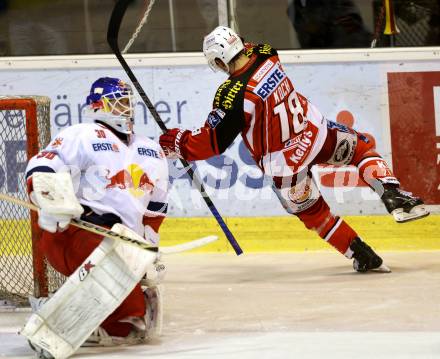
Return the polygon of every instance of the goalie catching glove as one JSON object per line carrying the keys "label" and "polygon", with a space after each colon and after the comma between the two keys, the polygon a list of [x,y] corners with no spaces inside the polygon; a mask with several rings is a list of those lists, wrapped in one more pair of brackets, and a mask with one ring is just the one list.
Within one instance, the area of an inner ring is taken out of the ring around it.
{"label": "goalie catching glove", "polygon": [[37,172],[32,175],[30,190],[30,198],[33,203],[39,207],[38,212],[38,225],[43,229],[49,232],[53,233],[64,230],[67,228],[72,218],[79,217],[83,212],[83,208],[78,201],[75,195],[71,177],[69,173],[62,172],[58,173],[53,173]]}
{"label": "goalie catching glove", "polygon": [[181,145],[184,143],[187,137],[192,131],[186,130],[182,130],[178,128],[168,129],[164,134],[162,134],[159,139],[159,142],[168,158],[186,158],[184,153],[182,151]]}

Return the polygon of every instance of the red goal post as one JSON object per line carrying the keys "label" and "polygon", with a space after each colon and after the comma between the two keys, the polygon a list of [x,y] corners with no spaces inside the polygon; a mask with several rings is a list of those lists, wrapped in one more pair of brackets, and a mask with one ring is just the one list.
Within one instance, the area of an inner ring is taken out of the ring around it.
{"label": "red goal post", "polygon": [[[37,224],[37,215],[22,207],[0,200],[0,300],[2,305],[19,307],[28,305],[27,297],[32,294],[37,297],[44,296],[60,286],[64,278],[49,266],[39,249],[39,240],[41,236],[41,231]],[[0,96],[0,192],[13,196],[20,199],[27,200],[26,182],[24,172],[28,160],[48,144],[50,140],[50,98],[43,96]]]}

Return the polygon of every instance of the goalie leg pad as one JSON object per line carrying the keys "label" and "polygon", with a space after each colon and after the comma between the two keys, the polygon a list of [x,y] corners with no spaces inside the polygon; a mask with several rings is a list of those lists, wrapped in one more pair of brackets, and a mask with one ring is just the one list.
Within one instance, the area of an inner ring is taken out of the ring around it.
{"label": "goalie leg pad", "polygon": [[66,358],[73,354],[78,348],[101,323],[118,307],[144,275],[148,267],[156,259],[156,253],[137,248],[137,247],[107,238],[104,238],[102,242],[46,304],[36,313],[31,316],[21,334],[28,338],[33,344],[47,351],[56,358]]}

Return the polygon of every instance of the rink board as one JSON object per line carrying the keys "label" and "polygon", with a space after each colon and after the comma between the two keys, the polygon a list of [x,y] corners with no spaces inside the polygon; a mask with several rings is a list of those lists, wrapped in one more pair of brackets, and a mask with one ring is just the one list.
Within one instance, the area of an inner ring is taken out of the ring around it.
{"label": "rink board", "polygon": [[31,247],[30,234],[31,233],[30,224],[29,220],[12,220],[0,219],[0,255],[14,255],[12,256],[18,255],[23,256],[30,255],[31,251]]}
{"label": "rink board", "polygon": [[[351,126],[368,135],[379,153],[384,157],[402,183],[402,187],[422,197],[428,205],[440,205],[440,110],[440,73],[439,68],[440,48],[415,48],[285,51],[280,52],[284,70],[291,79],[296,89],[318,107],[325,118]],[[126,78],[123,70],[113,55],[75,56],[21,57],[0,59],[0,84],[0,95],[45,95],[51,97],[51,133],[53,137],[70,125],[90,122],[94,119],[86,109],[85,100],[92,82],[102,76]],[[225,79],[225,74],[211,72],[201,52],[196,53],[142,54],[127,55],[127,60],[167,127],[195,129],[203,125],[212,107],[212,99],[218,87]],[[197,161],[197,173],[218,210],[224,217],[283,216],[285,212],[271,188],[270,172],[264,177],[241,140],[237,139],[223,154],[204,161]],[[340,215],[385,215],[386,211],[378,196],[358,179],[355,167],[336,168],[317,166],[313,170],[314,177],[324,197],[334,212]],[[180,165],[170,163],[170,175],[172,182],[168,212],[171,217],[203,217],[211,215],[198,190],[194,189]],[[0,189],[13,196],[17,179],[24,172],[24,167],[17,159],[20,149],[24,148],[23,139],[0,139],[0,145],[5,147],[3,163],[10,163],[4,169],[0,164]],[[162,132],[144,103],[137,96],[136,107],[135,132],[157,140]],[[8,124],[8,132],[13,132],[18,123]],[[126,170],[137,164],[131,162]]]}
{"label": "rink board", "polygon": [[[230,217],[225,219],[228,226],[242,247],[246,252],[291,252],[333,250],[328,244],[319,238],[315,232],[307,230],[297,218],[284,216],[282,217]],[[390,216],[348,216],[344,218],[358,233],[365,240],[373,247],[378,250],[406,251],[421,250],[440,250],[440,215],[432,215],[422,220],[397,225]],[[194,252],[231,252],[231,248],[214,218],[204,217],[176,218],[169,217],[165,220],[161,228],[161,242],[164,246],[177,244],[214,234],[220,236],[218,241],[202,248],[194,250]],[[2,239],[0,243],[0,255],[29,255],[31,251],[31,243],[27,240],[30,226],[27,221],[14,221],[0,220],[0,231]],[[16,241],[20,241],[20,245],[16,245]]]}
{"label": "rink board", "polygon": [[[292,252],[333,250],[326,242],[319,238],[315,232],[306,229],[302,223],[296,217],[230,217],[225,219],[226,223],[245,252]],[[377,250],[395,251],[440,250],[440,215],[432,215],[422,220],[402,224],[398,224],[389,216],[349,216],[343,217],[357,232],[361,237]],[[195,250],[197,252],[218,252],[233,251],[224,235],[213,218],[168,218],[164,222],[161,232],[161,240],[163,245],[171,245],[213,234],[219,235],[220,240],[205,247]]]}

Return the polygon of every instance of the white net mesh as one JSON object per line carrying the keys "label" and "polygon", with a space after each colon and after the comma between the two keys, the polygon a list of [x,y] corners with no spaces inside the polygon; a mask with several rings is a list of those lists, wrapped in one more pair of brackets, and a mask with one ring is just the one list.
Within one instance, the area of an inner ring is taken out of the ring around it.
{"label": "white net mesh", "polygon": [[[63,280],[62,276],[58,274],[52,269],[46,269],[46,264],[42,258],[43,267],[39,269],[38,279],[43,276],[43,280],[36,281],[34,274],[34,257],[32,251],[32,236],[39,236],[39,229],[32,229],[29,210],[14,204],[4,201],[0,201],[0,300],[3,305],[23,306],[27,304],[27,298],[30,294],[39,295],[42,290],[52,291],[59,287]],[[30,142],[28,136],[34,136],[39,149],[46,146],[50,140],[50,98],[41,96],[21,96],[9,97],[1,96],[0,101],[0,192],[28,201],[26,187],[25,173]]]}

